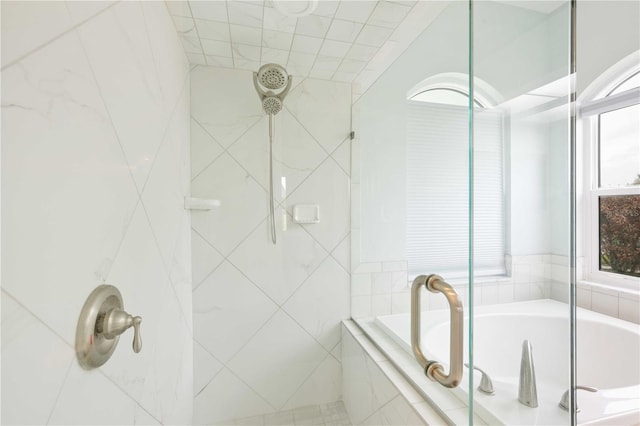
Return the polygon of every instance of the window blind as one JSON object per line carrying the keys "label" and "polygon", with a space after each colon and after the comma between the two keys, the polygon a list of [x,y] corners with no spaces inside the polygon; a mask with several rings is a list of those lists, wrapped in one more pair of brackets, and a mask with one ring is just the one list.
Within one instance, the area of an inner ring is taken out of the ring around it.
{"label": "window blind", "polygon": [[[409,272],[414,275],[436,273],[452,278],[467,276],[469,257],[468,248],[469,194],[468,115],[467,108],[458,106],[408,101],[407,141],[407,255]],[[504,259],[505,249],[503,171],[503,127],[501,113],[489,110],[477,111],[474,120],[474,263],[475,275],[505,274]]]}

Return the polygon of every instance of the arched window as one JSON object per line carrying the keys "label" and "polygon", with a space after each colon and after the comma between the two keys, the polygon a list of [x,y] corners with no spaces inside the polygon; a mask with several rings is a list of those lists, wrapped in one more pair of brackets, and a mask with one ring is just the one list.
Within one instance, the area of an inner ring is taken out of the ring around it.
{"label": "arched window", "polygon": [[[427,79],[407,94],[407,221],[407,241],[406,246],[409,274],[413,275],[427,272],[441,274],[450,278],[466,277],[468,269],[468,220],[469,157],[468,110],[469,98],[464,81],[444,77]],[[483,110],[474,115],[474,223],[476,231],[474,237],[474,272],[476,276],[505,275],[505,216],[503,178],[503,121],[501,113],[484,107],[489,101],[482,95],[473,99],[476,108]]]}
{"label": "arched window", "polygon": [[581,118],[584,123],[585,169],[583,190],[584,200],[583,216],[585,225],[584,247],[585,253],[585,275],[588,280],[637,289],[640,275],[640,64],[632,59],[640,56],[640,52],[612,69],[608,74],[608,79],[599,79],[595,84],[598,90],[590,88],[592,95],[581,106]]}

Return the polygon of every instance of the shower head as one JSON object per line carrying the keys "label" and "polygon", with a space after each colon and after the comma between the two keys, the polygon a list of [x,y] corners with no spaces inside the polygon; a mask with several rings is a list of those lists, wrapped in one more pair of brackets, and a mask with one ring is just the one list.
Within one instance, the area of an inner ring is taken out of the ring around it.
{"label": "shower head", "polygon": [[277,64],[270,63],[262,66],[258,71],[258,79],[261,85],[269,89],[274,90],[282,89],[287,83],[288,75],[284,67]]}
{"label": "shower head", "polygon": [[[284,99],[291,87],[292,79],[288,74],[285,68],[277,64],[270,63],[262,66],[258,71],[253,73],[253,77],[254,85],[262,102],[263,108],[266,113],[270,115],[275,115],[282,110]],[[274,92],[279,90],[279,93]]]}
{"label": "shower head", "polygon": [[275,96],[268,96],[263,98],[262,103],[263,108],[266,113],[271,115],[275,115],[282,110],[283,103],[279,98]]}

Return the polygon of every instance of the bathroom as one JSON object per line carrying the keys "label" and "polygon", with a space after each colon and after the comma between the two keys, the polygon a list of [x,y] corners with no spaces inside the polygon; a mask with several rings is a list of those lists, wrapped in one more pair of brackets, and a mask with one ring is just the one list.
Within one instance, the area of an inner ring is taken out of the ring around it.
{"label": "bathroom", "polygon": [[[637,143],[640,66],[640,3],[636,1],[263,1],[222,0],[216,1],[1,1],[1,298],[2,306],[0,423],[9,424],[407,425],[412,424],[640,424],[640,284],[638,265],[612,274],[614,254],[600,257],[598,214],[608,200],[631,199],[627,220],[637,216],[640,149]],[[449,297],[411,287],[417,275],[440,274],[462,306],[457,360],[492,376],[494,396],[477,391],[483,376],[461,367],[462,380],[452,389],[428,378],[408,342],[410,313],[422,315],[424,355],[445,365],[438,372],[453,372],[453,338],[449,339]],[[112,339],[102,336],[90,302],[106,288],[131,320]],[[609,114],[626,110],[627,154],[596,144]],[[520,402],[517,383],[526,338],[537,378],[537,408]],[[82,335],[110,346],[107,355],[83,358]],[[594,362],[614,379],[587,374],[579,363],[595,353]],[[264,86],[266,72],[282,74],[284,87]],[[618,170],[634,172],[623,181],[602,182]],[[608,153],[616,159],[594,173],[596,160]],[[610,340],[589,340],[604,329]],[[420,239],[420,225],[429,230],[429,239]],[[567,389],[567,409],[557,407]],[[263,102],[278,106],[267,115]]]}

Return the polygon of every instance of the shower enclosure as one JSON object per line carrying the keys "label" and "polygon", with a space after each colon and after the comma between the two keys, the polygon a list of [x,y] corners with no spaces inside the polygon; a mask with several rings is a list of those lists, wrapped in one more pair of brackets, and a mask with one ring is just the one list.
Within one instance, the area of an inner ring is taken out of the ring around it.
{"label": "shower enclosure", "polygon": [[[580,5],[567,1],[532,2],[500,1],[432,2],[431,20],[411,46],[354,103],[354,125],[357,137],[352,147],[352,315],[358,324],[437,408],[443,417],[456,424],[575,424],[613,418],[621,424],[638,423],[638,373],[632,358],[639,356],[637,324],[614,321],[611,329],[603,328],[609,317],[577,308],[576,297],[582,276],[581,231],[577,226],[579,189],[576,175],[581,163],[577,149],[576,77],[576,47],[579,39],[586,45],[601,36],[614,45],[609,66],[638,48],[637,43],[617,40],[604,29],[617,19],[622,27],[634,19],[622,19],[634,6],[613,3],[605,12],[599,1],[585,6],[585,28],[576,25]],[[628,335],[630,357],[618,356],[623,351],[609,335]],[[600,13],[606,21],[598,30],[587,25],[588,17]],[[632,23],[616,33],[638,38]],[[589,47],[583,47],[584,63],[597,60]],[[626,371],[609,368],[610,360],[625,366]],[[599,377],[591,373],[598,365],[606,371]],[[599,350],[598,345],[610,345],[612,353]],[[608,380],[626,374],[630,380]]]}

